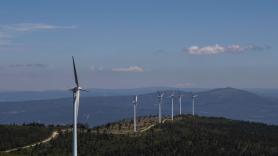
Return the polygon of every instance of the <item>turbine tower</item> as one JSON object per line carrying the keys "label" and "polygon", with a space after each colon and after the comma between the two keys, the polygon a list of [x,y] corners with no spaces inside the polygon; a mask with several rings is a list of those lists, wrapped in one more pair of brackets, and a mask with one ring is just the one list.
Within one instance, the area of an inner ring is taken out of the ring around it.
{"label": "turbine tower", "polygon": [[77,156],[77,125],[79,104],[80,96],[80,91],[86,91],[81,88],[78,81],[78,78],[75,64],[74,57],[72,57],[74,72],[75,84],[76,86],[70,90],[73,92],[73,101],[74,99],[73,108],[73,135],[72,150],[72,154],[73,156]]}
{"label": "turbine tower", "polygon": [[174,114],[174,93],[172,93],[170,97],[171,98],[171,102],[172,106],[171,104],[172,110],[171,115],[171,119],[173,122]]}
{"label": "turbine tower", "polygon": [[164,93],[160,92],[158,92],[158,96],[157,97],[159,101],[159,115],[158,113],[159,123],[161,123],[162,122],[161,117],[162,117],[161,108],[162,103],[163,99]]}
{"label": "turbine tower", "polygon": [[192,114],[194,117],[195,113],[195,99],[199,96],[197,95],[193,95],[192,98]]}
{"label": "turbine tower", "polygon": [[179,95],[179,108],[180,106],[179,111],[180,116],[182,113],[181,109],[182,105],[181,107],[182,99],[182,95]]}
{"label": "turbine tower", "polygon": [[137,128],[136,119],[136,109],[138,102],[138,98],[136,95],[135,98],[132,102],[134,107],[134,132],[137,132]]}

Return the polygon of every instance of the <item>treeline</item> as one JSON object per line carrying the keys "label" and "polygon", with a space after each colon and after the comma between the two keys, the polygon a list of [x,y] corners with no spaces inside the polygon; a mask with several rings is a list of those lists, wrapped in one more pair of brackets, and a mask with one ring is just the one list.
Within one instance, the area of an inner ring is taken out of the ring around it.
{"label": "treeline", "polygon": [[[103,155],[112,156],[110,155],[129,156],[153,155],[162,156],[192,155],[203,156],[216,156],[220,155],[231,156],[239,156],[244,155],[261,156],[265,155],[270,156],[278,156],[278,126],[271,126],[263,124],[237,121],[220,118],[213,118],[185,116],[178,116],[174,122],[169,121],[164,124],[161,124],[156,126],[142,135],[136,136],[132,134],[126,135],[113,135],[108,133],[93,133],[89,130],[79,133],[78,147],[80,156]],[[72,141],[70,133],[66,133],[47,144],[41,145],[29,150],[20,151],[16,153],[20,155],[45,156],[71,156],[71,143]]]}
{"label": "treeline", "polygon": [[46,127],[45,125],[37,123],[29,123],[31,124],[13,125],[0,125],[0,151],[2,151],[7,150],[12,148],[24,146],[44,139],[50,136],[51,133],[53,128],[49,127]]}

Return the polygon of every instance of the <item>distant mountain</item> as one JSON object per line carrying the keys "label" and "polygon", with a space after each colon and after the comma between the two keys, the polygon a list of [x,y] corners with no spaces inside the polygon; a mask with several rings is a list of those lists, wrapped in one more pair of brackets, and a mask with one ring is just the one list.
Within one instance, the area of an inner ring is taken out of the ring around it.
{"label": "distant mountain", "polygon": [[[231,88],[223,88],[206,91],[194,92],[200,96],[197,99],[195,107],[195,113],[200,115],[209,116],[217,116],[226,117],[234,119],[256,121],[273,124],[278,124],[278,100],[275,100],[242,90]],[[20,102],[0,102],[0,123],[10,123],[37,122],[58,124],[59,123],[71,123],[72,117],[72,98],[61,98],[63,99],[41,100],[36,100]],[[131,101],[133,97],[129,95],[121,96],[109,96],[87,97],[83,95],[81,99],[79,122],[89,123],[92,126],[114,121],[124,118],[131,118],[133,114],[133,107]],[[153,114],[151,115],[156,115],[158,111],[158,101],[156,92],[143,94],[139,95],[138,115],[143,116]],[[191,113],[192,107],[192,93],[188,92],[181,92],[184,96],[182,102],[183,113]],[[164,115],[170,115],[171,112],[170,95],[173,91],[167,89],[162,108]],[[177,97],[175,101],[174,111],[177,115],[179,107]]]}
{"label": "distant mountain", "polygon": [[[51,90],[47,91],[4,91],[0,92],[0,101],[4,102],[5,101],[22,101],[50,99],[64,98],[68,98],[72,96],[71,92],[70,92],[66,90]],[[190,92],[194,92],[199,91],[206,90],[208,89],[190,88],[183,88],[179,89],[171,87],[148,87],[144,88],[124,89],[101,89],[97,88],[87,89],[90,91],[87,93],[83,93],[83,96],[87,97],[106,96],[117,96],[141,94],[145,94],[155,92],[158,90],[178,90]]]}
{"label": "distant mountain", "polygon": [[221,89],[217,89],[199,93],[200,97],[199,98],[199,110],[203,115],[207,114],[213,116],[224,116],[229,118],[249,120],[254,121],[258,121],[277,124],[278,122],[277,118],[278,116],[276,112],[278,111],[278,100],[274,100],[270,98],[260,96],[256,94],[249,92],[241,90],[230,88],[225,88]]}
{"label": "distant mountain", "polygon": [[278,89],[272,88],[268,89],[256,88],[250,89],[251,88],[247,89],[244,90],[246,90],[257,94],[262,96],[271,97],[278,99]]}

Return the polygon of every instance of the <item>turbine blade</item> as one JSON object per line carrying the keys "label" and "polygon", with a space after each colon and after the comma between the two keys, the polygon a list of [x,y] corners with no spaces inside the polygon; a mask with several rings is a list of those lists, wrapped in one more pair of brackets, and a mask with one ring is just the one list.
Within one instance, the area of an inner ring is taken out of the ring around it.
{"label": "turbine blade", "polygon": [[84,89],[80,89],[81,91],[90,92],[88,90]]}
{"label": "turbine blade", "polygon": [[78,78],[75,64],[74,57],[72,55],[73,64],[74,72],[75,82],[78,87],[79,85]]}

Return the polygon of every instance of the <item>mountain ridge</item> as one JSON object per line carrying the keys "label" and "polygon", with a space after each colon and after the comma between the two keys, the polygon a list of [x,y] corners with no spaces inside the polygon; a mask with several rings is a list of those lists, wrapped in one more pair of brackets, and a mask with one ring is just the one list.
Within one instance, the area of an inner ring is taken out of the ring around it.
{"label": "mountain ridge", "polygon": [[[278,101],[272,100],[249,92],[231,88],[221,88],[208,91],[196,92],[199,96],[196,100],[195,113],[206,116],[215,116],[226,117],[234,119],[256,121],[272,124],[278,124],[278,117],[276,112],[278,111]],[[72,99],[71,97],[69,98],[64,98],[45,100],[37,100],[18,102],[0,102],[0,115],[1,113],[0,123],[11,123],[38,122],[50,124],[62,124],[71,123]],[[132,95],[122,95],[120,96],[109,96],[87,97],[81,96],[80,114],[79,118],[80,122],[87,123],[93,126],[110,122],[124,118],[130,118],[133,114],[133,107],[131,102],[133,97]],[[139,95],[138,115],[142,116],[149,115],[157,115],[158,103],[157,95],[156,91],[151,93]],[[191,114],[192,106],[192,92],[182,92],[184,96],[182,102],[182,113],[187,114]],[[172,92],[172,90],[168,90],[165,96],[162,107],[163,115],[170,115],[171,111],[171,103],[169,96]],[[175,96],[174,113],[177,114],[179,109],[178,98]]]}

